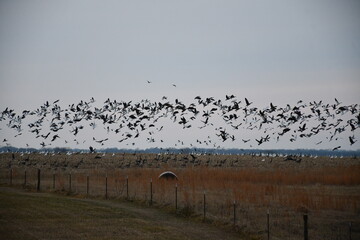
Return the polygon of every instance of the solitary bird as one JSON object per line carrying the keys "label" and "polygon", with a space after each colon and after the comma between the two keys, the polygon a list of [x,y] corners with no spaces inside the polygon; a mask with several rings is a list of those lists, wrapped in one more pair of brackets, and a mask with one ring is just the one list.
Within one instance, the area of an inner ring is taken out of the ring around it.
{"label": "solitary bird", "polygon": [[352,145],[358,140],[355,140],[354,136],[349,136],[350,145]]}
{"label": "solitary bird", "polygon": [[341,148],[341,146],[338,146],[332,149],[333,151],[337,150]]}
{"label": "solitary bird", "polygon": [[58,135],[54,135],[51,141],[52,141],[52,142],[56,140],[56,138],[60,138],[59,137]]}
{"label": "solitary bird", "polygon": [[252,102],[249,102],[247,98],[245,98],[246,107],[247,106],[248,106],[252,104]]}
{"label": "solitary bird", "polygon": [[91,146],[89,147],[90,153],[94,153],[95,151],[95,149]]}

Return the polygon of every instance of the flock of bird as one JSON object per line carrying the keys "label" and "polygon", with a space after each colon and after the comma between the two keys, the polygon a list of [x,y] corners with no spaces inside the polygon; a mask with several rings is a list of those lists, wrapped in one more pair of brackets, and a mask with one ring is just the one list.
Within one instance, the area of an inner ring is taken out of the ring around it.
{"label": "flock of bird", "polygon": [[[95,98],[62,108],[59,104],[59,100],[52,102],[47,102],[35,110],[25,110],[18,114],[12,109],[7,108],[0,113],[0,123],[15,131],[14,137],[20,136],[26,130],[41,140],[40,146],[45,147],[55,143],[71,133],[74,139],[63,139],[65,144],[71,141],[78,143],[77,137],[80,132],[86,129],[102,129],[108,136],[101,139],[94,137],[86,140],[91,152],[95,152],[95,147],[105,145],[108,140],[115,137],[119,144],[125,143],[135,145],[135,139],[143,137],[150,143],[165,141],[157,138],[157,133],[166,129],[160,120],[164,119],[184,129],[196,128],[208,135],[205,140],[196,139],[189,147],[202,144],[217,148],[219,144],[229,141],[240,141],[240,147],[247,143],[257,146],[272,141],[279,141],[282,137],[294,143],[297,139],[311,138],[320,133],[325,135],[317,145],[325,141],[333,141],[346,138],[349,145],[353,145],[357,141],[355,134],[360,125],[360,109],[358,104],[344,105],[336,99],[333,103],[326,103],[322,101],[306,103],[300,100],[294,105],[287,104],[283,106],[275,106],[272,102],[262,108],[256,107],[254,103],[246,98],[238,99],[233,95],[227,95],[222,99],[216,99],[212,97],[203,98],[197,95],[188,105],[178,99],[171,101],[165,96],[159,101],[142,100],[138,102],[112,100],[108,99],[97,107]],[[243,138],[241,130],[257,131],[257,138]],[[1,142],[9,144],[9,140],[5,138]],[[183,140],[179,139],[177,144],[184,145]],[[342,145],[338,145],[333,150],[339,149]],[[63,134],[66,130],[69,134]]]}

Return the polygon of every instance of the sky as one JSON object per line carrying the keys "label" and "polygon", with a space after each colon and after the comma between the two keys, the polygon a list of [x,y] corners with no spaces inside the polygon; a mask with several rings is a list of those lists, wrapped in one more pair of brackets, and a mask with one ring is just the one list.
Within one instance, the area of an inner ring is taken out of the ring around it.
{"label": "sky", "polygon": [[[12,108],[19,112],[25,109],[36,109],[46,101],[54,101],[58,99],[63,106],[93,97],[99,102],[110,99],[139,101],[143,99],[159,100],[164,96],[190,102],[196,96],[224,98],[228,94],[233,94],[240,99],[247,97],[259,105],[295,103],[301,99],[305,101],[321,100],[332,103],[335,97],[345,103],[350,104],[360,103],[360,1],[313,0],[235,1],[196,0],[188,1],[94,1],[90,0],[66,1],[38,0],[32,1],[20,0],[16,1],[2,0],[0,4],[0,109]],[[14,140],[13,145],[25,144]],[[302,142],[297,147],[308,146]]]}

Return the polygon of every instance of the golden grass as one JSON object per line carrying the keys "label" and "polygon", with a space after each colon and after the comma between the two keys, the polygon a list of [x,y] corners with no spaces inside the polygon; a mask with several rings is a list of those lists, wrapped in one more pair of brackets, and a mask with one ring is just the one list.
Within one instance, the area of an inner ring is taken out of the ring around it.
{"label": "golden grass", "polygon": [[[188,206],[194,206],[201,201],[204,191],[214,202],[222,202],[226,205],[230,202],[247,203],[271,207],[278,205],[289,207],[296,210],[303,209],[319,210],[330,209],[335,210],[358,211],[360,206],[360,196],[356,190],[360,183],[360,165],[351,167],[343,167],[301,170],[297,169],[282,169],[260,170],[254,168],[244,169],[200,167],[196,168],[170,169],[178,174],[179,180],[175,182],[157,179],[159,175],[165,169],[153,168],[136,168],[107,170],[103,169],[77,170],[70,172],[42,170],[41,177],[41,189],[52,189],[53,174],[55,174],[55,189],[60,190],[69,190],[69,179],[71,173],[71,191],[82,194],[86,194],[87,176],[89,176],[89,194],[100,196],[105,195],[105,179],[107,176],[108,186],[108,197],[126,197],[126,180],[128,176],[130,198],[139,199],[147,201],[150,199],[150,181],[152,181],[153,189],[153,200],[163,204],[169,204],[174,202],[175,190],[175,184],[178,184],[178,202]],[[24,169],[15,168],[11,171],[13,184],[20,184],[24,182]],[[37,175],[36,169],[27,168],[27,183],[36,185]],[[6,179],[6,172],[2,177]],[[349,191],[343,191],[348,187]]]}

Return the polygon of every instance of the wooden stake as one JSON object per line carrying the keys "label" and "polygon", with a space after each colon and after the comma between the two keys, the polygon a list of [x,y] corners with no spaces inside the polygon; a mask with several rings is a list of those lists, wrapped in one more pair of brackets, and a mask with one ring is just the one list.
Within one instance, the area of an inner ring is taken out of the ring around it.
{"label": "wooden stake", "polygon": [[10,182],[10,186],[12,186],[12,180],[13,170],[11,167],[10,172],[10,176],[9,174]]}
{"label": "wooden stake", "polygon": [[55,177],[56,179],[55,173],[53,173],[53,190],[55,190]]}
{"label": "wooden stake", "polygon": [[150,205],[152,205],[153,199],[152,183],[152,177],[150,180]]}
{"label": "wooden stake", "polygon": [[24,187],[26,187],[27,183],[27,172],[25,169],[24,174]]}
{"label": "wooden stake", "polygon": [[349,222],[349,240],[352,240],[352,222]]}
{"label": "wooden stake", "polygon": [[308,240],[308,215],[306,214],[303,215],[304,223],[304,240]]}
{"label": "wooden stake", "polygon": [[127,198],[126,196],[127,200],[129,200],[129,186],[128,182],[129,184],[128,179],[128,175],[126,178],[126,188]]}
{"label": "wooden stake", "polygon": [[105,184],[105,199],[108,199],[108,180],[107,175],[106,173]]}
{"label": "wooden stake", "polygon": [[72,177],[70,172],[69,177],[69,193],[71,193],[72,189],[72,185],[71,187],[72,183]]}
{"label": "wooden stake", "polygon": [[269,217],[269,208],[267,211],[267,239],[269,240],[270,238],[270,232]]}
{"label": "wooden stake", "polygon": [[89,175],[87,175],[87,190],[86,191],[88,197],[89,195]]}
{"label": "wooden stake", "polygon": [[40,179],[41,171],[42,170],[38,169],[37,174],[37,189],[38,193],[40,190]]}
{"label": "wooden stake", "polygon": [[205,221],[206,217],[206,193],[204,190],[203,197],[203,221]]}
{"label": "wooden stake", "polygon": [[235,227],[236,223],[236,202],[234,199],[233,206],[233,224]]}
{"label": "wooden stake", "polygon": [[177,195],[178,187],[176,183],[175,188],[175,209],[177,212],[177,204],[178,206],[177,199]]}

